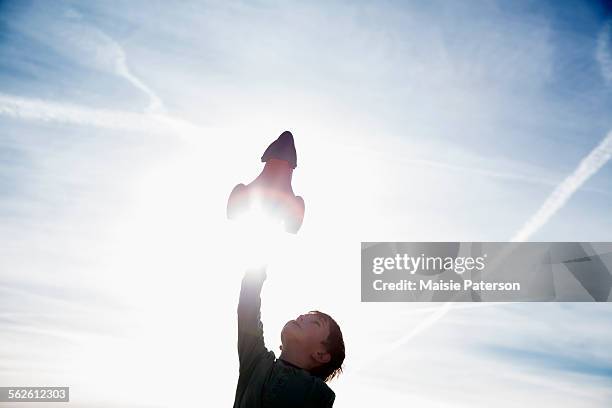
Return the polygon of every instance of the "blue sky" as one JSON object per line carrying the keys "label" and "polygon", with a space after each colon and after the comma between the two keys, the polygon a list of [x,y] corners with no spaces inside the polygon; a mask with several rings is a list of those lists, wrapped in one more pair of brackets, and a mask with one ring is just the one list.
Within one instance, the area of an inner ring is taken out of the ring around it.
{"label": "blue sky", "polygon": [[[612,398],[609,305],[555,304],[457,306],[446,309],[424,304],[360,304],[359,299],[359,257],[354,251],[360,241],[505,241],[513,238],[540,241],[611,241],[612,170],[608,161],[612,153],[612,23],[610,11],[598,2],[320,2],[181,2],[0,2],[0,322],[0,384],[70,384],[77,406],[109,405],[99,384],[118,386],[115,406],[155,405],[136,399],[121,385],[130,382],[141,391],[166,383],[167,394],[158,395],[159,406],[167,406],[181,385],[218,388],[214,403],[231,404],[236,378],[234,311],[242,259],[224,215],[225,201],[234,184],[249,181],[258,174],[262,150],[286,128],[294,133],[299,154],[293,189],[306,199],[306,218],[299,236],[289,242],[285,258],[272,261],[263,304],[267,344],[276,351],[283,322],[314,307],[336,316],[346,335],[348,351],[346,376],[333,383],[339,408],[370,400],[384,405],[465,406],[608,406]],[[186,392],[179,402],[192,403],[196,393]]]}

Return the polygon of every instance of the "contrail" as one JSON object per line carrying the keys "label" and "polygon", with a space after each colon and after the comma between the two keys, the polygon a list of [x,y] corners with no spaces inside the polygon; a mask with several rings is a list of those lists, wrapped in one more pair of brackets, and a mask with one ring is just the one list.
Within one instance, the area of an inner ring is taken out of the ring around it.
{"label": "contrail", "polygon": [[145,131],[155,131],[155,126],[146,122],[144,114],[122,112],[113,110],[101,109],[94,109],[68,103],[60,103],[30,98],[26,98],[0,93],[0,114],[23,120],[37,120],[47,122],[57,122],[69,124],[82,125],[122,130]]}
{"label": "contrail", "polygon": [[[545,201],[540,208],[523,226],[514,236],[511,241],[516,242],[526,241],[546,223],[571,197],[585,182],[612,158],[612,131],[610,131],[602,141],[581,161],[576,169],[558,185]],[[373,358],[363,362],[353,372],[360,370],[363,366],[400,347],[408,341],[433,325],[447,314],[453,307],[451,302],[446,302],[433,313],[417,325],[414,329],[391,344]],[[598,60],[602,66],[602,71],[607,80],[612,80],[612,60],[609,53],[604,55],[601,50],[602,34],[600,34],[597,53]],[[610,33],[610,22],[603,32],[607,37]],[[503,255],[497,258],[501,263]],[[602,54],[607,58],[601,58]]]}
{"label": "contrail", "polygon": [[0,114],[18,119],[29,120],[36,120],[46,122],[55,122],[78,125],[92,126],[111,129],[152,133],[170,133],[177,134],[188,139],[203,135],[212,130],[195,125],[190,122],[164,114],[142,113],[133,113],[114,110],[89,108],[74,104],[54,102],[30,98],[26,98],[0,93]]}
{"label": "contrail", "polygon": [[[514,242],[526,241],[550,219],[588,179],[612,158],[612,131],[610,131],[597,147],[592,150],[580,163],[573,173],[561,182],[540,208],[522,228],[517,232],[512,240]],[[403,345],[408,341],[432,326],[446,315],[453,307],[452,302],[446,302],[408,333],[392,343],[382,351],[364,361],[351,372],[357,371],[369,363],[374,361],[384,355],[390,353]],[[504,256],[500,255],[496,261],[501,262]]]}
{"label": "contrail", "polygon": [[[516,242],[526,241],[546,223],[558,210],[562,208],[576,191],[594,174],[612,158],[612,131],[609,131],[603,140],[585,157],[581,161],[576,169],[558,185],[541,206],[537,212],[515,234],[511,241]],[[612,24],[609,20],[599,33],[595,58],[598,62],[603,76],[607,83],[612,84],[612,57],[609,47],[609,39],[612,32]],[[382,353],[378,354],[377,358],[396,349],[437,322],[452,309],[452,303],[446,302],[439,309],[415,327],[411,332],[395,341]],[[497,261],[501,261],[502,256]],[[368,362],[373,361],[368,358]]]}
{"label": "contrail", "polygon": [[538,210],[523,226],[512,238],[513,242],[525,241],[545,224],[569,199],[587,180],[609,161],[612,156],[612,131],[610,131],[604,139],[582,160],[577,168],[564,181],[559,184]]}
{"label": "contrail", "polygon": [[125,79],[148,96],[149,100],[149,104],[147,111],[151,113],[161,113],[165,112],[164,104],[154,91],[142,81],[142,80],[132,73],[127,63],[127,58],[124,49],[115,41],[110,37],[100,30],[100,38],[107,43],[107,48],[110,52],[108,56],[114,60],[114,70],[116,74]]}
{"label": "contrail", "polygon": [[[573,173],[560,183],[540,208],[522,228],[517,232],[512,240],[514,242],[526,241],[550,219],[588,179],[612,158],[612,131],[610,131],[600,144],[589,153],[580,163]],[[390,353],[403,345],[408,341],[432,326],[446,315],[453,307],[452,302],[446,302],[408,333],[392,343],[382,351],[364,361],[351,372],[358,371],[364,366],[386,354]],[[498,261],[502,261],[503,255],[498,257]]]}
{"label": "contrail", "polygon": [[[147,113],[165,113],[165,108],[161,99],[145,82],[132,72],[128,65],[126,52],[122,46],[110,36],[98,28],[78,21],[58,22],[50,27],[50,32],[39,34],[43,36],[43,40],[49,42],[49,45],[71,58],[75,58],[82,64],[88,65],[95,69],[116,75],[126,80],[133,86],[143,92],[149,98],[149,103],[146,109]],[[43,34],[47,34],[50,38],[45,38]]]}
{"label": "contrail", "polygon": [[47,121],[131,131],[139,131],[151,133],[178,133],[185,138],[200,135],[206,130],[185,120],[172,117],[166,113],[163,102],[149,86],[131,71],[127,63],[127,56],[122,46],[107,34],[98,28],[81,22],[79,13],[74,13],[76,20],[60,22],[40,32],[33,32],[34,36],[68,57],[99,71],[111,73],[122,78],[147,95],[149,102],[144,114],[105,109],[95,109],[68,103],[61,103],[21,97],[0,93],[0,115],[6,115],[21,119]]}

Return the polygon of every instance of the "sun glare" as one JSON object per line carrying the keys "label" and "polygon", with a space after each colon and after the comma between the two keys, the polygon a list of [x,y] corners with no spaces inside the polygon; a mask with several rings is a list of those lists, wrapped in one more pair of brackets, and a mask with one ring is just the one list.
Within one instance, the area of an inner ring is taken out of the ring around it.
{"label": "sun glare", "polygon": [[283,222],[261,206],[260,202],[256,199],[254,204],[249,210],[238,216],[236,220],[229,222],[230,226],[230,241],[235,243],[237,251],[240,253],[242,269],[247,268],[254,268],[266,266],[273,258],[281,253],[283,244],[286,240]]}

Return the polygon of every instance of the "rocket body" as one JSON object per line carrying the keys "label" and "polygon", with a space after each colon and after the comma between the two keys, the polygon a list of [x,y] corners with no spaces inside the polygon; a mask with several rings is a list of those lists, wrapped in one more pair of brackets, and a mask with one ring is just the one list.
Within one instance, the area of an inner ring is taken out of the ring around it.
{"label": "rocket body", "polygon": [[265,164],[264,168],[257,178],[247,185],[239,184],[233,189],[228,200],[227,209],[227,217],[232,220],[252,211],[263,211],[269,216],[283,223],[286,232],[297,233],[302,224],[305,210],[304,199],[294,194],[291,183],[293,171],[297,165],[297,157],[292,134],[286,131],[281,134],[278,139],[268,146],[261,159]]}

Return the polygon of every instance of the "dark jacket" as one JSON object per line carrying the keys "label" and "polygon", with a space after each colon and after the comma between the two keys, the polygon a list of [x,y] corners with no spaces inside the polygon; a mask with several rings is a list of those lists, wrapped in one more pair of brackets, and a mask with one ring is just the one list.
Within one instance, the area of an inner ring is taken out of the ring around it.
{"label": "dark jacket", "polygon": [[260,311],[261,302],[260,297],[261,289],[266,276],[265,270],[247,271],[242,281],[238,310],[238,351],[240,367],[235,399],[233,408],[315,408],[332,407],[335,397],[334,392],[327,386],[323,380],[311,375],[305,370],[276,358],[274,353],[265,347]]}

